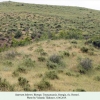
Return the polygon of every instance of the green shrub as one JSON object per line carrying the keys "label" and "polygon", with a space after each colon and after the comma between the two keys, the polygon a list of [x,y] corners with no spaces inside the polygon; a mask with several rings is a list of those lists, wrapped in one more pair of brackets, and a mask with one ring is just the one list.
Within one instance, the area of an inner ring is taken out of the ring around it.
{"label": "green shrub", "polygon": [[15,70],[12,74],[13,77],[18,77],[19,75],[20,74],[16,71]]}
{"label": "green shrub", "polygon": [[85,90],[83,89],[77,89],[72,91],[79,92],[85,92]]}
{"label": "green shrub", "polygon": [[26,69],[23,67],[18,67],[17,72],[24,73],[26,73]]}
{"label": "green shrub", "polygon": [[93,44],[94,46],[100,48],[100,39],[98,40],[99,39],[95,40],[94,39]]}
{"label": "green shrub", "polygon": [[94,69],[99,70],[100,70],[100,65],[99,65]]}
{"label": "green shrub", "polygon": [[25,90],[26,86],[28,88],[31,86],[27,83],[29,82],[26,78],[20,77],[19,76],[18,81],[19,85],[23,87]]}
{"label": "green shrub", "polygon": [[34,67],[35,63],[35,61],[34,61],[30,58],[28,58],[24,60],[24,65],[27,67]]}
{"label": "green shrub", "polygon": [[12,67],[13,63],[11,61],[7,61],[3,63],[6,65]]}
{"label": "green shrub", "polygon": [[84,47],[82,47],[81,50],[83,53],[87,53],[88,52],[88,48]]}
{"label": "green shrub", "polygon": [[71,76],[75,76],[70,72],[66,72],[66,75]]}
{"label": "green shrub", "polygon": [[86,71],[88,71],[92,69],[92,62],[89,58],[85,58],[80,60],[78,68],[79,68],[79,72],[82,73],[86,73]]}
{"label": "green shrub", "polygon": [[70,54],[70,53],[66,51],[64,51],[63,54],[64,56],[68,56],[69,58]]}
{"label": "green shrub", "polygon": [[71,43],[76,44],[77,44],[77,41],[76,40],[72,40]]}
{"label": "green shrub", "polygon": [[44,52],[39,53],[43,56],[47,55],[47,53],[43,51]]}
{"label": "green shrub", "polygon": [[22,32],[18,30],[15,34],[14,38],[15,37],[16,38],[20,38],[22,36]]}
{"label": "green shrub", "polygon": [[41,61],[42,62],[46,60],[45,58],[41,56],[42,57],[38,57],[38,61]]}
{"label": "green shrub", "polygon": [[50,90],[52,87],[52,85],[50,84],[51,83],[45,80],[41,80],[43,81],[40,81],[39,85],[38,83],[37,86],[39,90]]}
{"label": "green shrub", "polygon": [[16,56],[20,54],[16,51],[12,50],[13,51],[7,51],[5,55],[6,58],[8,59],[12,59],[16,57]]}
{"label": "green shrub", "polygon": [[61,61],[61,60],[60,56],[53,54],[55,55],[51,55],[49,58],[49,59],[51,62],[59,64]]}
{"label": "green shrub", "polygon": [[94,80],[99,81],[100,81],[100,76],[96,76],[94,79]]}
{"label": "green shrub", "polygon": [[47,78],[54,80],[54,79],[58,79],[57,73],[54,71],[50,71],[46,73],[45,76]]}
{"label": "green shrub", "polygon": [[55,69],[59,66],[57,64],[50,61],[47,61],[47,68],[50,69]]}
{"label": "green shrub", "polygon": [[2,80],[0,77],[0,91],[13,91],[14,90],[14,86],[9,84],[10,83],[5,80],[7,79]]}

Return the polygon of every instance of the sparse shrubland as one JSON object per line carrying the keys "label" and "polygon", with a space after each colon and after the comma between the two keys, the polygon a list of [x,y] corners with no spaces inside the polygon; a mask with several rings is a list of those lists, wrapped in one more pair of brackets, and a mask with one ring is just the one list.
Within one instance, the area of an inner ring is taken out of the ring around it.
{"label": "sparse shrubland", "polygon": [[99,75],[100,71],[100,43],[100,15],[99,11],[84,8],[76,7],[51,6],[45,5],[25,4],[13,2],[1,2],[0,5],[0,78],[0,91],[100,91],[100,85],[99,83],[100,79]]}

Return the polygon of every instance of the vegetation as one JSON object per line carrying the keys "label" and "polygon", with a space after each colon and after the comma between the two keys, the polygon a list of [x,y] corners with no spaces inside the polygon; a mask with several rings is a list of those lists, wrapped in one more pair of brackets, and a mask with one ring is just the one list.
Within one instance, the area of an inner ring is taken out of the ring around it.
{"label": "vegetation", "polygon": [[13,2],[1,2],[0,5],[0,78],[0,91],[100,91],[100,83],[99,85],[100,77],[100,49],[100,15],[99,11],[78,7],[74,7],[52,6],[44,5],[28,4]]}

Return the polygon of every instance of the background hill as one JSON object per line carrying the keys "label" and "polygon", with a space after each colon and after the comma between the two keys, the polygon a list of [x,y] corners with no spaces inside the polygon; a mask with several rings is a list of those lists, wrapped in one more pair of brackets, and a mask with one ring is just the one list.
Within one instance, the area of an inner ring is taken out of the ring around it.
{"label": "background hill", "polygon": [[[91,36],[95,35],[99,35],[100,31],[100,15],[99,11],[88,9],[77,7],[70,7],[54,6],[42,5],[28,4],[12,2],[4,2],[0,3],[0,42],[1,46],[5,46],[3,45],[6,44],[6,46],[18,45],[22,43],[14,44],[15,42],[12,40],[23,40],[24,42],[27,40],[42,39],[48,38],[52,39],[63,38],[61,37],[68,38],[70,37],[67,35],[73,31],[75,31],[74,32],[76,36],[79,32],[78,36],[79,35],[81,35],[81,39],[85,34],[85,37],[89,38]],[[24,41],[24,39],[28,37],[29,38]]]}
{"label": "background hill", "polygon": [[2,2],[0,5],[0,91],[100,91],[100,34],[100,11],[88,9],[77,7],[70,7],[56,6],[42,5],[28,4],[12,2]]}

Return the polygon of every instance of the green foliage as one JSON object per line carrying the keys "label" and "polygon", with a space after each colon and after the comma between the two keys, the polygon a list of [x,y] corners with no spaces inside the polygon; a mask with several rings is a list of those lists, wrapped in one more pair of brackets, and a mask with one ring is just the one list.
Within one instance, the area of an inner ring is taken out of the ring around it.
{"label": "green foliage", "polygon": [[86,47],[82,47],[81,50],[83,53],[87,53],[88,52],[88,48]]}
{"label": "green foliage", "polygon": [[18,81],[19,85],[26,91],[29,91],[30,90],[30,86],[28,82],[29,82],[26,78],[20,77],[19,76]]}
{"label": "green foliage", "polygon": [[66,56],[68,56],[69,58],[70,54],[70,53],[66,51],[63,51],[63,55]]}
{"label": "green foliage", "polygon": [[54,54],[50,56],[49,59],[51,62],[59,64],[61,61],[61,59],[59,55],[56,55]]}
{"label": "green foliage", "polygon": [[93,43],[94,46],[100,48],[100,39],[98,40],[94,40]]}
{"label": "green foliage", "polygon": [[50,61],[47,61],[47,68],[50,69],[54,69],[58,68],[58,65],[57,64]]}
{"label": "green foliage", "polygon": [[28,59],[25,59],[23,63],[25,65],[23,66],[30,67],[34,67],[35,65],[35,61],[34,61],[30,58],[26,58]]}
{"label": "green foliage", "polygon": [[14,47],[19,46],[24,46],[31,43],[31,42],[30,38],[25,38],[24,40],[20,40],[20,41],[13,39],[11,45],[12,46]]}
{"label": "green foliage", "polygon": [[93,78],[95,79],[93,80],[100,81],[100,76],[97,76]]}
{"label": "green foliage", "polygon": [[[26,68],[22,67],[17,67],[19,68],[15,71],[22,73],[26,73],[26,71],[27,73]],[[16,73],[15,72],[15,74],[16,74]]]}
{"label": "green foliage", "polygon": [[79,72],[84,74],[88,71],[92,69],[92,61],[88,58],[83,58],[85,59],[81,59],[78,66],[79,70]]}
{"label": "green foliage", "polygon": [[94,69],[99,70],[100,70],[100,65],[99,65]]}
{"label": "green foliage", "polygon": [[50,80],[58,79],[59,78],[56,72],[54,71],[50,71],[46,73],[45,76],[47,78],[52,79]]}
{"label": "green foliage", "polygon": [[18,77],[19,76],[19,72],[18,71],[14,71],[12,74],[13,77]]}
{"label": "green foliage", "polygon": [[46,60],[45,58],[41,56],[42,57],[38,57],[38,61],[41,61],[42,62]]}
{"label": "green foliage", "polygon": [[12,51],[7,51],[5,57],[8,59],[13,59],[20,54],[15,50],[10,50]]}
{"label": "green foliage", "polygon": [[20,38],[22,35],[22,33],[19,29],[15,34],[14,38],[15,37],[16,38]]}
{"label": "green foliage", "polygon": [[42,82],[41,80],[39,84],[37,84],[38,89],[43,91],[44,90],[50,90],[52,87],[52,85],[50,84],[51,83],[45,80],[42,80]]}
{"label": "green foliage", "polygon": [[14,90],[14,86],[12,84],[12,87],[9,83],[8,81],[7,83],[6,79],[2,80],[0,77],[0,91],[13,91]]}
{"label": "green foliage", "polygon": [[66,75],[71,76],[75,76],[70,72],[66,72]]}
{"label": "green foliage", "polygon": [[81,88],[74,90],[72,91],[79,92],[87,92],[83,89],[79,89]]}

